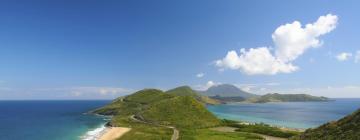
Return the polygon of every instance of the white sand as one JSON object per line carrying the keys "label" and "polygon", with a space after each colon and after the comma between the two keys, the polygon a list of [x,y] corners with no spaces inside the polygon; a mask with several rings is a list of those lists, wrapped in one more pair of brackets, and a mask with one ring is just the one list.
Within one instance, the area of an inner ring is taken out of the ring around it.
{"label": "white sand", "polygon": [[120,137],[126,133],[127,132],[131,130],[131,128],[121,127],[111,127],[107,128],[106,132],[100,136],[99,140],[114,140]]}

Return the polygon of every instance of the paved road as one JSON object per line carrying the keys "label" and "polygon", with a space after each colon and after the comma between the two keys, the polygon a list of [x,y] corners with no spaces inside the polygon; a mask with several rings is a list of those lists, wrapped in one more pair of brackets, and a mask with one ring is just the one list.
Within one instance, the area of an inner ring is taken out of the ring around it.
{"label": "paved road", "polygon": [[172,126],[167,126],[155,124],[148,122],[142,121],[144,120],[140,120],[136,118],[135,119],[135,115],[131,115],[130,118],[131,119],[135,121],[141,122],[142,123],[149,124],[153,125],[160,126],[168,128],[173,129],[173,134],[171,140],[178,140],[179,136],[179,130]]}

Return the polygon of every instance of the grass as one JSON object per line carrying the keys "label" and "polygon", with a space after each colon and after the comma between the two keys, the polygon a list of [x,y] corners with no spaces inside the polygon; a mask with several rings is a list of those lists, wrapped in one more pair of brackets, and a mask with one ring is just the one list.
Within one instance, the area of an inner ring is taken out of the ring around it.
{"label": "grass", "polygon": [[189,96],[193,97],[200,102],[206,104],[210,104],[214,105],[216,104],[220,104],[220,101],[210,98],[207,96],[203,96],[201,95],[197,92],[193,90],[188,86],[180,86],[182,87],[178,87],[167,91],[165,93],[178,96]]}
{"label": "grass", "polygon": [[[194,93],[185,94],[185,96],[179,96],[176,94],[182,94],[178,91],[184,92],[190,90],[186,87],[179,90],[171,91],[177,93],[170,94],[154,89],[147,89],[139,91],[131,95],[114,100],[113,102],[92,112],[104,115],[112,115],[113,117],[109,124],[113,126],[126,127],[132,128],[131,130],[122,136],[119,140],[167,140],[172,138],[173,130],[164,126],[169,126],[175,126],[180,132],[180,136],[179,140],[234,140],[257,139],[262,139],[261,137],[251,133],[257,133],[275,136],[288,137],[288,133],[268,126],[262,125],[248,126],[236,125],[236,126],[240,132],[221,132],[209,129],[210,127],[235,125],[237,122],[226,120],[220,120],[206,109],[205,105],[198,101],[195,97],[191,96]],[[151,124],[146,124],[132,120],[130,116],[133,115]],[[159,124],[163,126],[156,125],[153,124]]]}
{"label": "grass", "polygon": [[117,140],[167,140],[171,139],[171,138],[173,131],[172,129],[167,128],[163,127],[159,127],[150,125],[137,123],[133,123],[132,125],[132,129]]}
{"label": "grass", "polygon": [[300,135],[296,136],[291,139],[296,140],[305,140],[309,139],[324,140],[337,140],[341,139],[352,140],[359,140],[360,138],[360,109],[358,109],[358,110],[349,115],[348,115],[341,119],[337,121],[329,122],[320,126],[316,128],[311,129],[307,129],[305,132]]}
{"label": "grass", "polygon": [[136,92],[130,96],[125,97],[124,100],[125,101],[130,102],[134,102],[142,104],[149,104],[162,100],[172,98],[175,96],[173,95],[164,93],[163,91],[155,89],[143,89],[145,90],[141,90],[137,92]]}
{"label": "grass", "polygon": [[157,123],[164,125],[168,125],[175,126],[178,128],[200,128],[209,127],[213,126],[220,125],[220,120],[215,117],[212,113],[208,111],[204,105],[200,103],[192,97],[188,96],[179,96],[174,98],[166,100],[161,101],[157,103],[153,104],[143,113],[143,117],[146,118],[146,121]]}
{"label": "grass", "polygon": [[233,124],[229,126],[235,127],[238,128],[234,131],[242,132],[246,132],[262,134],[276,137],[287,138],[294,136],[299,134],[299,132],[295,131],[285,131],[280,129],[276,127],[272,127],[266,124],[256,124],[252,125],[238,124]]}
{"label": "grass", "polygon": [[263,138],[259,136],[253,134],[241,132],[222,132],[206,129],[189,129],[187,130],[182,130],[180,133],[180,140],[262,140]]}

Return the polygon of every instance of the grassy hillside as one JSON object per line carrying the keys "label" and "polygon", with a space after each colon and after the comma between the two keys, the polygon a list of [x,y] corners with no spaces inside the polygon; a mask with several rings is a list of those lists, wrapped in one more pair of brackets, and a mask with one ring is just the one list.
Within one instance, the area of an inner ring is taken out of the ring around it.
{"label": "grassy hillside", "polygon": [[360,109],[349,115],[335,122],[330,122],[323,125],[317,128],[313,129],[309,129],[300,135],[292,138],[294,140],[341,140],[339,139],[346,140],[359,140],[360,138]]}
{"label": "grassy hillside", "polygon": [[180,132],[180,136],[179,140],[202,140],[206,139],[213,140],[262,139],[262,138],[256,135],[242,132],[218,132],[206,128],[225,124],[207,110],[204,104],[198,101],[195,97],[197,97],[192,90],[185,88],[180,88],[180,89],[169,91],[165,93],[163,91],[155,89],[144,89],[127,96],[115,99],[113,102],[101,108],[91,111],[94,113],[113,116],[108,125],[114,126],[127,127],[133,128],[118,140],[167,140],[171,138],[173,131],[169,126],[175,126]]}
{"label": "grassy hillside", "polygon": [[282,94],[274,93],[272,94],[267,94],[259,97],[251,98],[250,98],[245,101],[256,103],[276,102],[299,102],[316,101],[329,101],[329,99],[325,97],[321,97],[313,96],[305,94]]}
{"label": "grassy hillside", "polygon": [[124,98],[124,101],[129,102],[134,102],[142,104],[148,104],[159,101],[164,99],[168,99],[174,97],[173,95],[167,94],[160,90],[154,89],[145,89],[134,93],[134,94],[128,96]]}
{"label": "grassy hillside", "polygon": [[189,96],[193,97],[199,101],[205,104],[220,104],[220,101],[219,101],[215,99],[210,98],[206,96],[201,95],[192,89],[188,86],[180,86],[182,87],[178,87],[167,91],[165,92],[172,95],[183,96]]}
{"label": "grassy hillside", "polygon": [[220,120],[215,117],[212,113],[208,111],[204,105],[200,103],[191,96],[179,96],[168,100],[164,100],[157,103],[153,104],[142,114],[146,121],[153,122],[165,125],[171,125],[175,126],[179,128],[201,128],[206,127],[215,126],[220,124]]}
{"label": "grassy hillside", "polygon": [[135,114],[139,112],[149,104],[155,102],[165,99],[168,99],[174,97],[173,95],[165,94],[163,91],[155,89],[145,89],[134,93],[128,96],[119,98],[115,100],[111,103],[101,108],[97,109],[93,112],[98,114],[105,115],[123,115],[123,116]]}

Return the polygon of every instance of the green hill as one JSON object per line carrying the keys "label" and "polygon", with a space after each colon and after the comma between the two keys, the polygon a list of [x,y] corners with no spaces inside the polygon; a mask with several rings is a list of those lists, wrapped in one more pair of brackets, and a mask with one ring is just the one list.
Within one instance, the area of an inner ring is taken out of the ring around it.
{"label": "green hill", "polygon": [[300,135],[292,138],[294,140],[359,140],[360,138],[360,109],[349,115],[339,120],[334,122],[330,122],[320,126],[320,127],[313,129],[309,129]]}
{"label": "green hill", "polygon": [[160,90],[154,89],[145,89],[134,93],[128,96],[118,98],[109,104],[101,108],[94,110],[93,113],[95,113],[103,115],[130,115],[135,114],[139,112],[149,104],[165,99],[169,99],[175,96],[167,94]]}
{"label": "green hill", "polygon": [[172,95],[183,96],[189,96],[193,97],[199,101],[205,104],[220,104],[220,101],[219,101],[215,99],[210,98],[206,96],[201,95],[192,89],[188,86],[180,86],[182,87],[178,87],[167,91],[165,92]]}
{"label": "green hill", "polygon": [[120,126],[126,119],[133,115],[144,120],[151,122],[162,124],[166,124],[173,125],[181,127],[191,127],[195,128],[200,127],[205,127],[217,125],[220,123],[220,120],[216,118],[213,114],[208,111],[204,105],[194,97],[200,97],[191,88],[185,87],[180,87],[173,90],[170,90],[166,93],[160,90],[154,89],[147,89],[141,90],[125,97],[119,98],[115,100],[111,103],[101,108],[97,109],[93,112],[98,114],[105,115],[110,115],[114,116],[112,122],[111,120],[110,125],[116,126]]}
{"label": "green hill", "polygon": [[179,128],[201,128],[206,127],[215,126],[220,124],[220,120],[216,118],[213,114],[208,111],[204,105],[200,103],[191,96],[179,96],[174,98],[166,100],[161,101],[157,103],[153,104],[144,112],[142,114],[145,120],[151,122],[167,125],[175,126]]}
{"label": "green hill", "polygon": [[271,94],[267,94],[259,97],[250,98],[246,100],[247,102],[258,103],[275,102],[305,102],[322,101],[329,101],[329,99],[325,97],[319,97],[306,94],[282,94],[275,93]]}
{"label": "green hill", "polygon": [[218,139],[237,140],[258,139],[262,139],[260,136],[243,132],[220,132],[212,130],[208,127],[224,125],[224,122],[215,117],[212,113],[207,110],[204,104],[198,101],[193,91],[186,88],[180,88],[180,89],[169,91],[170,93],[155,89],[147,89],[139,91],[127,96],[118,98],[109,104],[93,111],[93,113],[112,116],[111,121],[107,125],[112,126],[129,127],[132,129],[118,140],[164,140],[170,139],[174,133],[173,126],[179,133],[179,140],[189,140]]}

